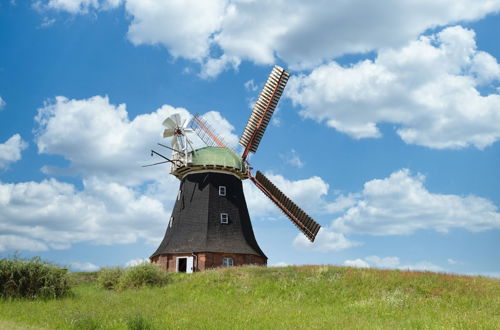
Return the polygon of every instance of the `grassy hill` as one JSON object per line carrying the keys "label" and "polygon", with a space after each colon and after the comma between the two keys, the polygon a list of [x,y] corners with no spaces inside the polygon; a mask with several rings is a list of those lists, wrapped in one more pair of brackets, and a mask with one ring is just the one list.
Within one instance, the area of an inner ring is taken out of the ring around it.
{"label": "grassy hill", "polygon": [[266,328],[284,329],[297,328],[309,329],[314,328],[436,328],[444,329],[455,328],[467,329],[476,328],[489,329],[500,328],[500,280],[482,277],[459,276],[426,272],[362,269],[327,266],[303,266],[275,268],[241,267],[214,270],[193,274],[171,274],[168,285],[160,288],[144,288],[139,290],[109,291],[98,288],[95,282],[95,273],[72,273],[73,278],[78,282],[71,297],[55,300],[0,300],[0,328],[13,329],[38,328],[123,329],[161,329],[174,328],[233,329]]}

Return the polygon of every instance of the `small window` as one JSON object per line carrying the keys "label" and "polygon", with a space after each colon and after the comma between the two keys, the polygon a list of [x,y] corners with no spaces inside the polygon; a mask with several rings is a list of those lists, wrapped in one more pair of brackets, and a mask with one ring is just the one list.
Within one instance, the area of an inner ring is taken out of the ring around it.
{"label": "small window", "polygon": [[169,227],[172,227],[173,221],[174,219],[172,215],[170,218],[169,225]]}
{"label": "small window", "polygon": [[224,186],[219,186],[219,195],[222,196],[226,196],[226,187]]}
{"label": "small window", "polygon": [[181,190],[178,191],[177,200],[180,200],[181,194]]}
{"label": "small window", "polygon": [[228,224],[228,214],[226,213],[221,213],[220,216],[220,222],[223,224]]}
{"label": "small window", "polygon": [[234,260],[232,258],[224,257],[223,260],[223,266],[226,267],[230,267],[234,266]]}

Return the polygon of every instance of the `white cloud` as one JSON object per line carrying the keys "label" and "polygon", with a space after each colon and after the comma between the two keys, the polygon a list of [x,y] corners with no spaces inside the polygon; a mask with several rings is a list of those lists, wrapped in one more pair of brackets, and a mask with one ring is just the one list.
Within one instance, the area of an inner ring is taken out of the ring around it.
{"label": "white cloud", "polygon": [[90,272],[97,271],[101,268],[100,267],[89,262],[72,262],[70,265],[72,269],[79,271]]}
{"label": "white cloud", "polygon": [[[250,80],[244,83],[244,86],[246,90],[252,92],[256,92],[259,88],[257,84],[255,83],[253,79]],[[253,104],[252,106],[249,108],[253,108]]]}
{"label": "white cloud", "polygon": [[220,27],[226,8],[226,0],[210,0],[205,1],[189,0],[161,1],[126,0],[126,9],[132,17],[132,21],[128,31],[128,37],[134,45],[147,44],[159,44],[167,48],[172,56],[186,58],[199,61],[208,56],[210,47],[213,42],[213,35]]}
{"label": "white cloud", "polygon": [[302,233],[297,234],[293,242],[294,247],[299,249],[317,251],[323,252],[334,251],[338,251],[350,248],[356,246],[360,245],[361,243],[350,240],[344,236],[344,234],[332,231],[331,228],[326,227],[322,227],[318,233],[313,243],[308,240]]}
{"label": "white cloud", "polygon": [[358,259],[349,260],[345,260],[344,265],[346,266],[360,268],[369,268],[370,266],[367,262],[361,259],[357,258]]}
{"label": "white cloud", "polygon": [[473,31],[457,26],[447,28],[432,36],[423,36],[401,48],[380,50],[375,61],[365,60],[346,68],[334,62],[317,67],[310,74],[291,77],[287,94],[295,105],[301,107],[301,115],[322,122],[355,138],[380,137],[378,123],[393,123],[400,126],[396,131],[406,143],[441,149],[474,146],[480,149],[487,147],[500,138],[500,94],[480,95],[478,87],[500,80],[500,66],[491,55],[477,50]]}
{"label": "white cloud", "polygon": [[272,265],[269,266],[271,267],[285,267],[289,266],[289,264],[285,262],[281,261],[282,262],[278,262]]}
{"label": "white cloud", "polygon": [[361,193],[351,196],[350,203],[346,203],[346,208],[343,214],[333,221],[331,228],[337,232],[379,235],[393,235],[410,234],[418,230],[429,229],[441,232],[446,232],[453,228],[461,228],[471,231],[479,231],[500,228],[500,214],[496,206],[490,201],[482,197],[431,193],[424,186],[424,176],[419,174],[412,176],[408,170],[404,169],[393,173],[386,179],[376,179],[366,182]]}
{"label": "white cloud", "polygon": [[144,264],[150,263],[150,260],[147,258],[142,258],[144,259],[138,258],[140,259],[134,259],[130,260],[125,263],[125,267],[133,267]]}
{"label": "white cloud", "polygon": [[25,141],[23,141],[19,134],[15,134],[9,138],[6,142],[0,144],[0,169],[6,168],[9,164],[17,161],[21,159],[21,154],[22,150],[26,149],[28,145]]}
{"label": "white cloud", "polygon": [[6,103],[0,95],[0,110],[2,110],[6,105]]}
{"label": "white cloud", "polygon": [[453,265],[464,265],[464,262],[450,258],[447,259],[448,264]]}
{"label": "white cloud", "polygon": [[293,149],[292,149],[286,154],[280,154],[280,158],[286,163],[293,166],[298,168],[302,168],[304,165],[304,164],[297,152]]}
{"label": "white cloud", "polygon": [[94,8],[98,8],[99,4],[97,0],[51,0],[46,4],[46,8],[56,10],[62,11],[66,11],[73,14],[82,13],[86,13],[90,9]]}
{"label": "white cloud", "polygon": [[[73,243],[84,242],[103,245],[133,243],[142,238],[153,245],[159,243],[164,231],[165,225],[170,213],[164,209],[170,207],[141,191],[136,191],[116,183],[107,183],[94,179],[83,180],[84,188],[80,192],[74,185],[52,179],[39,182],[27,182],[11,184],[0,183],[0,236],[17,238],[4,241],[4,249],[13,249],[44,250],[48,247],[56,249],[69,248]],[[175,195],[178,186],[172,186],[171,194]],[[18,246],[12,246],[16,240],[18,240]]]}
{"label": "white cloud", "polygon": [[39,153],[63,155],[70,163],[69,168],[56,168],[48,166],[44,167],[44,172],[48,174],[68,174],[98,177],[105,180],[119,182],[123,184],[140,184],[146,181],[154,181],[158,179],[167,180],[169,165],[142,168],[141,165],[151,162],[149,151],[152,147],[157,147],[156,143],[163,140],[161,136],[163,129],[162,123],[165,118],[175,113],[179,113],[184,119],[189,117],[187,110],[166,105],[149,114],[142,114],[130,121],[124,104],[116,106],[110,103],[107,97],[95,96],[88,99],[78,100],[71,100],[64,97],[56,97],[55,102],[47,104],[40,109],[35,119],[39,125],[36,138]]}
{"label": "white cloud", "polygon": [[34,8],[41,10],[50,10],[61,11],[66,12],[72,14],[85,14],[93,10],[106,10],[113,9],[121,5],[122,0],[55,0],[43,1],[39,0],[34,3]]}
{"label": "white cloud", "polygon": [[[14,250],[15,251],[44,251],[48,250],[48,246],[42,242],[21,236],[9,234],[3,234],[0,230],[0,251]],[[1,187],[0,190],[1,193]]]}
{"label": "white cloud", "polygon": [[363,0],[345,1],[326,1],[305,2],[297,0],[285,1],[154,1],[126,0],[127,11],[133,18],[129,31],[129,39],[135,44],[161,44],[175,57],[183,57],[212,65],[210,51],[215,48],[222,51],[213,74],[222,71],[221,66],[231,64],[223,58],[235,59],[232,65],[242,60],[249,60],[258,64],[273,64],[279,58],[295,68],[309,68],[340,55],[350,53],[363,53],[387,47],[398,47],[430,28],[448,25],[456,22],[480,19],[489,13],[497,12],[500,8],[498,1],[451,0],[438,1],[426,0],[415,3],[390,0],[383,3]]}
{"label": "white cloud", "polygon": [[207,59],[205,63],[203,64],[201,74],[200,72],[200,77],[205,79],[212,78],[217,76],[224,71],[231,67],[235,70],[238,68],[241,61],[235,57],[230,57],[224,54],[219,58],[211,58]]}
{"label": "white cloud", "polygon": [[445,270],[441,267],[433,264],[427,261],[421,261],[414,264],[401,264],[401,263],[398,257],[386,257],[382,258],[378,256],[369,256],[363,259],[346,260],[343,265],[348,266],[362,268],[381,268],[396,269],[416,271],[425,271],[442,272]]}

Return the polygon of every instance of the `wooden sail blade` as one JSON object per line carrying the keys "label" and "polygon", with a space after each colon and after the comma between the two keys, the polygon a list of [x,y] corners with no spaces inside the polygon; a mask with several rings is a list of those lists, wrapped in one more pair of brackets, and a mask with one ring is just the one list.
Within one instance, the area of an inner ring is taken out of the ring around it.
{"label": "wooden sail blade", "polygon": [[245,160],[249,152],[255,153],[275,109],[282,94],[289,77],[290,73],[278,66],[275,66],[261,92],[240,139],[239,144],[245,148],[242,157]]}
{"label": "wooden sail blade", "polygon": [[313,242],[321,226],[276,187],[272,182],[259,171],[257,171],[256,176],[250,176],[250,178],[263,193],[273,201],[283,212],[304,234],[311,242]]}

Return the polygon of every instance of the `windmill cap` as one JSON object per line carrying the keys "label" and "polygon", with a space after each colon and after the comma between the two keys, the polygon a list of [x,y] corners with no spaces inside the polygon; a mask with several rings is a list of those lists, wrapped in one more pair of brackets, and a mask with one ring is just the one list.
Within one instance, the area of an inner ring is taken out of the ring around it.
{"label": "windmill cap", "polygon": [[183,177],[189,173],[196,171],[202,171],[204,170],[209,171],[213,170],[220,171],[226,171],[235,174],[242,179],[246,179],[246,167],[241,157],[228,148],[220,147],[213,147],[209,146],[189,152],[190,160],[186,166],[179,167],[173,174],[179,178]]}

